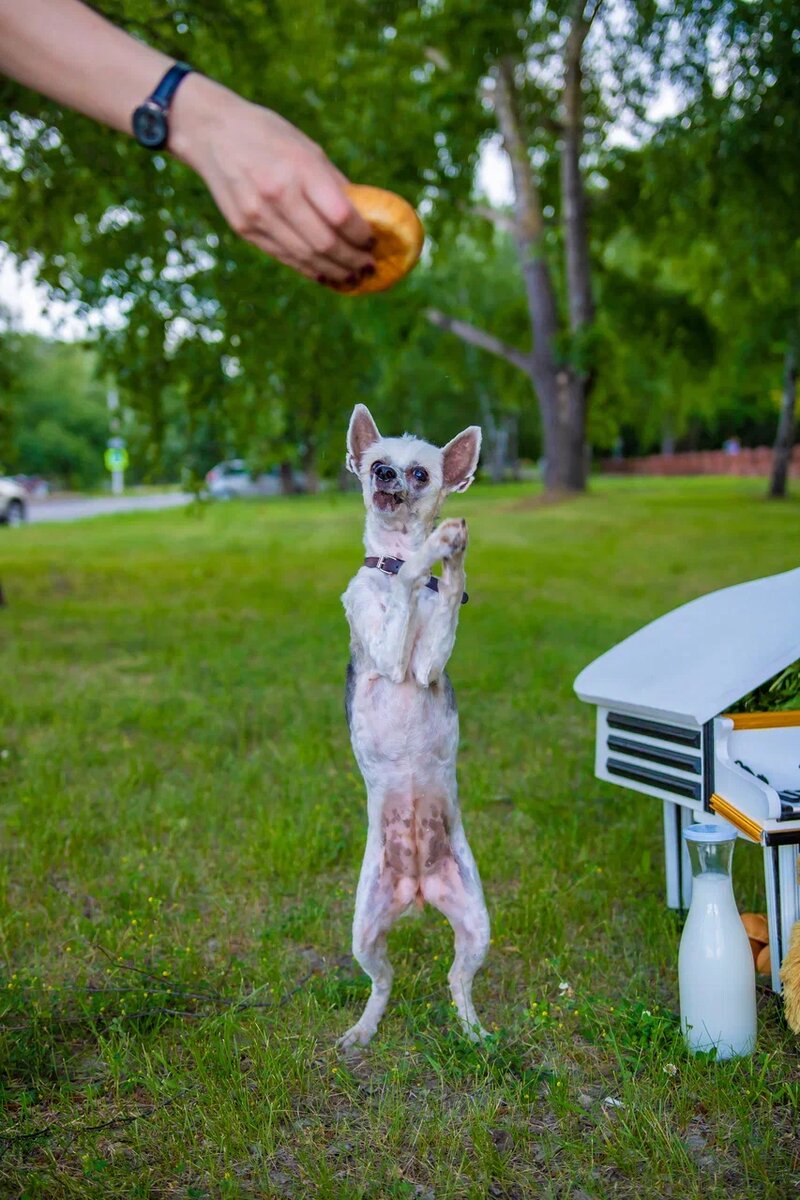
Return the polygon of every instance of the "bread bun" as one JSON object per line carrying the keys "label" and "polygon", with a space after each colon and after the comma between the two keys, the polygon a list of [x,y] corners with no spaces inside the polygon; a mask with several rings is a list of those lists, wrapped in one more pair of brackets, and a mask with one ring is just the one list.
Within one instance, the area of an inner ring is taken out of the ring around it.
{"label": "bread bun", "polygon": [[749,938],[753,941],[759,942],[763,945],[769,941],[769,934],[767,920],[763,914],[749,913],[741,913],[741,919]]}
{"label": "bread bun", "polygon": [[419,259],[424,240],[424,229],[414,209],[406,200],[392,192],[368,185],[348,185],[345,190],[351,202],[362,217],[371,225],[376,242],[372,252],[376,266],[375,273],[352,284],[338,283],[331,285],[338,291],[352,296],[383,291],[391,287],[411,270]]}

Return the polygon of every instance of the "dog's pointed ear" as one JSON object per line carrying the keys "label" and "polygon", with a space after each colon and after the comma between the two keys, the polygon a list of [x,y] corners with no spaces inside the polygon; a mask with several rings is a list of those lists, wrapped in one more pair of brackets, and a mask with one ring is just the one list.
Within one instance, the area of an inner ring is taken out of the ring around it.
{"label": "dog's pointed ear", "polygon": [[379,441],[381,436],[375,423],[367,407],[362,404],[357,404],[352,412],[347,435],[347,448],[346,465],[348,470],[357,475],[359,474],[361,460],[363,455],[369,447]]}
{"label": "dog's pointed ear", "polygon": [[473,482],[479,459],[482,437],[481,428],[477,426],[470,426],[455,437],[442,450],[443,482],[444,490],[448,492],[455,491],[464,492]]}

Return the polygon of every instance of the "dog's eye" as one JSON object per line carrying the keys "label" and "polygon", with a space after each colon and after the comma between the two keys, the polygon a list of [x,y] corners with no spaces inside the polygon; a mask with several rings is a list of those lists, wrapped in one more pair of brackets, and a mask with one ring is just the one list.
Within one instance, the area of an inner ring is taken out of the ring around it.
{"label": "dog's eye", "polygon": [[429,477],[427,471],[420,467],[418,467],[413,470],[413,476],[416,481],[423,484],[427,482]]}
{"label": "dog's eye", "polygon": [[378,461],[374,462],[371,467],[371,471],[374,472],[385,464],[382,461],[378,460]]}

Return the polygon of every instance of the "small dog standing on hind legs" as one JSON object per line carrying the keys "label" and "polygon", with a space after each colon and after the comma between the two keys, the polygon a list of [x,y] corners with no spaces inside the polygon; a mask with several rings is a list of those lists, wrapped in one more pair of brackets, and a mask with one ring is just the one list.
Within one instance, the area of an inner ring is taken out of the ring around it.
{"label": "small dog standing on hind legs", "polygon": [[[358,1022],[339,1040],[340,1047],[368,1044],[388,1003],[393,973],[387,954],[387,932],[404,912],[427,901],[446,916],[455,934],[455,955],[448,978],[462,1027],[473,1041],[485,1037],[472,1002],[472,982],[485,957],[489,942],[489,923],[479,875],[463,829],[457,794],[456,759],[459,733],[455,697],[445,669],[453,648],[465,581],[466,521],[449,519],[433,527],[447,494],[464,491],[472,484],[480,453],[481,430],[470,426],[441,449],[410,436],[382,438],[367,408],[359,403],[353,411],[347,437],[347,466],[361,481],[367,514],[364,540],[367,557],[342,597],[351,630],[351,658],[347,675],[346,707],[353,748],[368,792],[368,836],[355,904],[352,953],[372,981],[371,995]],[[431,569],[441,562],[441,579],[432,578]]]}

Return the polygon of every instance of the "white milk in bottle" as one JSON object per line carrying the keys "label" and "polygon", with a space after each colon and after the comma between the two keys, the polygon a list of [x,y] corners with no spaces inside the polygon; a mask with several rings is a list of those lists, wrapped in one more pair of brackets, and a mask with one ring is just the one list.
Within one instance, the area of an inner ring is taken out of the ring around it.
{"label": "white milk in bottle", "polygon": [[691,904],[681,939],[679,954],[679,978],[681,1025],[689,1049],[695,1052],[716,1049],[718,1060],[751,1053],[756,1041],[755,969],[748,938],[736,907],[732,886],[731,863],[737,835],[733,827],[716,824],[697,824],[684,830],[693,871]]}

